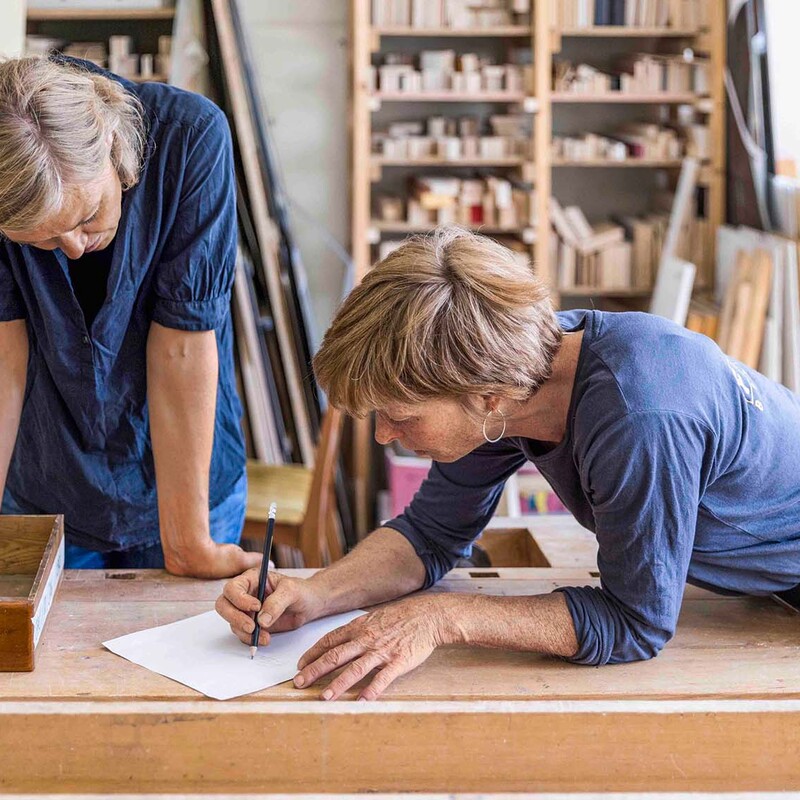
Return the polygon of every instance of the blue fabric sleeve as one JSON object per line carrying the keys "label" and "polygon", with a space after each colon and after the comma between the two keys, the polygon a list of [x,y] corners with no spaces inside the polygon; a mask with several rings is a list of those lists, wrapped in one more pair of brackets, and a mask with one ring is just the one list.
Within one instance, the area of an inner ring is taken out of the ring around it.
{"label": "blue fabric sleeve", "polygon": [[230,296],[235,269],[237,233],[234,174],[231,137],[226,119],[218,108],[197,127],[187,128],[187,153],[175,217],[160,261],[156,268],[155,288],[156,298],[151,319],[166,327],[194,331],[212,330],[220,327],[229,314]]}
{"label": "blue fabric sleeve", "polygon": [[0,321],[4,322],[26,318],[27,314],[23,300],[10,268],[0,254]]}
{"label": "blue fabric sleeve", "polygon": [[491,518],[498,503],[506,480],[526,461],[524,454],[507,440],[496,444],[484,445],[454,463],[434,462],[426,479],[403,514],[384,525],[406,536],[425,566],[426,574],[425,589],[434,584],[449,571],[460,558],[470,554],[472,544]]}
{"label": "blue fabric sleeve", "polygon": [[601,588],[573,587],[563,589],[575,626],[580,649],[570,660],[579,664],[596,665],[642,660],[654,657],[673,635],[681,605],[694,538],[699,504],[711,466],[709,453],[714,453],[713,434],[699,419],[673,412],[652,411],[632,413],[593,436],[579,462],[582,483],[590,495],[595,517]]}

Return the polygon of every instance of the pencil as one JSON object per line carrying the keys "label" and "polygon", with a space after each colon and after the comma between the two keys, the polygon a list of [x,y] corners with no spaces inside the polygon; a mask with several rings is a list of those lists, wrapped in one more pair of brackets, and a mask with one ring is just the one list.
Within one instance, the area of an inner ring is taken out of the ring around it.
{"label": "pencil", "polygon": [[[274,530],[275,519],[277,510],[276,503],[272,502],[270,506],[261,567],[260,569],[257,599],[262,606],[265,598],[269,565]],[[251,639],[250,654],[250,658],[253,659],[257,651],[260,632],[260,625],[258,621],[258,613],[256,613],[255,620],[255,627]]]}

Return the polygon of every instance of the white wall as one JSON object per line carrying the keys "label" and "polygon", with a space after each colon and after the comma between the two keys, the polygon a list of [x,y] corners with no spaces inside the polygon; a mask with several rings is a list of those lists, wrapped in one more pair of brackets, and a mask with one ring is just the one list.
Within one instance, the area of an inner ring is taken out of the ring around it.
{"label": "white wall", "polygon": [[765,0],[770,86],[776,155],[777,160],[794,160],[800,170],[800,86],[797,81],[800,73],[800,2],[796,0]]}
{"label": "white wall", "polygon": [[[294,0],[290,3],[259,0],[240,0],[239,5],[260,79],[260,86],[270,120],[285,185],[292,200],[329,231],[346,247],[349,234],[348,98],[348,0]],[[320,335],[324,332],[340,297],[344,266],[325,246],[320,231],[293,211],[294,229],[307,269]]]}
{"label": "white wall", "polygon": [[23,49],[25,25],[25,0],[0,0],[0,56],[17,56],[21,54]]}

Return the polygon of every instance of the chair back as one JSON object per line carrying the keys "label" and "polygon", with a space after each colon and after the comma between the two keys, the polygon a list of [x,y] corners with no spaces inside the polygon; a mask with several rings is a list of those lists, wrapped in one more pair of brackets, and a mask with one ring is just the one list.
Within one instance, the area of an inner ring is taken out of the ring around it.
{"label": "chair back", "polygon": [[336,524],[335,482],[343,422],[343,413],[339,410],[329,406],[324,415],[315,458],[309,501],[300,534],[300,548],[304,554],[305,567],[322,567],[325,555],[332,561],[342,557],[343,551]]}

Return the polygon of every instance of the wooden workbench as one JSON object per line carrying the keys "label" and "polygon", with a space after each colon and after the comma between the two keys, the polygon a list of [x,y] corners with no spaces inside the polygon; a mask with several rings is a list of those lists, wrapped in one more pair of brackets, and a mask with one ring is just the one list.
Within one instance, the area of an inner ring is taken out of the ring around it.
{"label": "wooden workbench", "polygon": [[[464,648],[442,648],[414,672],[395,682],[381,702],[318,702],[319,687],[302,691],[287,683],[235,701],[217,702],[103,650],[100,641],[209,610],[223,583],[178,579],[161,572],[68,571],[46,628],[35,672],[0,675],[0,792],[190,793],[293,792],[731,791],[800,789],[800,618],[765,599],[727,598],[688,588],[677,635],[655,661],[593,669],[531,654]],[[585,533],[560,527],[581,541],[580,558],[553,543],[559,525],[541,524],[539,548],[552,561],[578,562],[549,568],[454,571],[435,590],[517,595],[548,592],[558,585],[597,585]]]}

